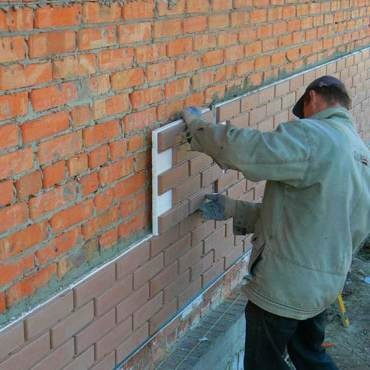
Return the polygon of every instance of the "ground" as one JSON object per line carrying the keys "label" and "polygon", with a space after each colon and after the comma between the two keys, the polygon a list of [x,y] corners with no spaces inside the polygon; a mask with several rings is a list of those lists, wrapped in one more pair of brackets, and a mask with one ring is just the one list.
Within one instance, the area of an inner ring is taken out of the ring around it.
{"label": "ground", "polygon": [[345,304],[350,322],[350,326],[346,328],[342,326],[337,303],[330,308],[328,317],[329,321],[327,332],[326,342],[334,345],[327,350],[332,356],[340,370],[370,370],[370,316],[369,312],[370,302],[370,284],[365,283],[364,277],[370,276],[370,246],[363,249],[353,261],[352,267],[343,294]]}

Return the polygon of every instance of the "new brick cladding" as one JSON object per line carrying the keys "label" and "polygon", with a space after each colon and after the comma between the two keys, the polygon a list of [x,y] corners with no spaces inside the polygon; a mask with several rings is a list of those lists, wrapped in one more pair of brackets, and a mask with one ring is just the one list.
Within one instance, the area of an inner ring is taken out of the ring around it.
{"label": "new brick cladding", "polygon": [[[119,255],[121,247],[139,239],[150,229],[150,132],[189,104],[206,105],[230,92],[243,91],[242,87],[255,88],[268,81],[366,46],[369,42],[368,18],[370,10],[366,1],[332,1],[309,3],[277,1],[221,0],[206,1],[180,0],[171,8],[163,1],[138,0],[122,5],[115,2],[109,7],[93,2],[64,2],[36,7],[28,0],[23,8],[0,4],[0,308],[2,323],[9,322],[13,314],[51,296],[52,290],[45,290],[41,298],[39,288],[58,287],[75,279],[109,256]],[[119,362],[133,349],[155,331],[172,315],[248,249],[248,243],[231,235],[231,223],[202,222],[197,214],[192,213],[203,192],[215,186],[233,196],[254,200],[262,195],[263,185],[252,184],[233,171],[223,174],[207,157],[188,152],[181,144],[175,148],[175,182],[171,185],[173,175],[167,173],[161,179],[161,191],[175,185],[177,221],[172,216],[162,221],[163,230],[160,236],[145,242],[33,314],[1,333],[1,368],[30,368],[48,368],[48,362],[62,357],[61,366],[86,368],[101,361]],[[336,74],[350,87],[354,100],[354,111],[361,133],[368,138],[369,94],[369,50],[341,58],[317,71],[306,73],[237,100],[217,110],[217,118],[231,120],[234,124],[269,129],[289,118],[289,109],[306,84],[317,75],[324,73]]]}

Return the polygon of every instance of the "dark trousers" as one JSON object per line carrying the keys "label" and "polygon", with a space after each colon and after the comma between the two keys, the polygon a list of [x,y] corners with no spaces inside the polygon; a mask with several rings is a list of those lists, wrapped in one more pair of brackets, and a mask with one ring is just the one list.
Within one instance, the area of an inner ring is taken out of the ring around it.
{"label": "dark trousers", "polygon": [[284,359],[287,351],[292,362],[297,370],[338,370],[338,368],[322,346],[325,334],[325,312],[306,320],[298,320],[281,317],[270,313],[258,307],[249,301],[246,307],[246,333],[244,366],[244,370],[288,370],[291,369]]}

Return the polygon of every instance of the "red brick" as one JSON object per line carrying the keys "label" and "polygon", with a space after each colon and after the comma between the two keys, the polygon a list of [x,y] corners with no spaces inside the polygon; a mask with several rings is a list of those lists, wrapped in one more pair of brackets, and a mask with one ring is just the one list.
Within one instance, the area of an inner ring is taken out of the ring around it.
{"label": "red brick", "polygon": [[3,181],[5,182],[0,182],[0,206],[4,206],[8,205],[14,200],[15,196],[13,188],[13,184],[12,181]]}
{"label": "red brick", "polygon": [[0,360],[6,357],[9,353],[14,352],[20,347],[24,344],[24,333],[23,322],[19,322],[10,326],[10,327],[1,333],[0,340]]}
{"label": "red brick", "polygon": [[122,10],[122,15],[123,19],[128,20],[135,20],[148,18],[152,18],[154,14],[154,10],[155,4],[153,0],[145,0],[147,1],[136,2],[130,3],[132,2],[127,2],[123,5]]}
{"label": "red brick", "polygon": [[52,67],[51,63],[42,63],[38,64],[31,64],[26,66],[18,64],[0,68],[0,90],[8,90],[20,88],[29,86],[36,85],[50,81],[52,78]]}
{"label": "red brick", "polygon": [[136,59],[139,64],[146,63],[154,62],[156,61],[157,62],[162,58],[166,57],[166,44],[164,43],[155,43],[148,45],[144,45],[138,46],[135,50]]}
{"label": "red brick", "polygon": [[74,355],[74,339],[70,337],[70,340],[58,348],[40,362],[32,368],[35,370],[46,370],[50,369],[54,367],[56,363],[60,366],[64,366],[68,364],[73,359]]}
{"label": "red brick", "polygon": [[2,10],[0,12],[0,29],[3,31],[29,31],[33,29],[33,10],[30,8],[23,7],[25,8],[12,9]]}
{"label": "red brick", "polygon": [[87,222],[82,226],[82,234],[86,240],[90,239],[98,233],[103,229],[117,222],[118,218],[118,207],[112,207],[104,213],[99,215]]}
{"label": "red brick", "polygon": [[167,61],[169,62],[165,62],[154,64],[152,64],[147,67],[147,78],[149,82],[163,80],[167,79],[175,75],[175,62],[173,61]]}
{"label": "red brick", "polygon": [[31,102],[35,110],[38,111],[46,110],[54,107],[66,104],[76,99],[78,95],[76,85],[73,83],[65,83],[60,85],[47,87],[39,89],[33,90],[30,95]]}
{"label": "red brick", "polygon": [[2,41],[0,45],[0,63],[11,62],[24,59],[26,54],[26,43],[24,37],[20,36],[15,37],[2,37]]}
{"label": "red brick", "polygon": [[197,56],[187,56],[182,59],[176,60],[176,74],[179,74],[186,73],[198,70],[200,68],[201,62],[200,58]]}
{"label": "red brick", "polygon": [[83,23],[105,23],[117,21],[121,18],[121,6],[117,3],[113,3],[108,6],[98,3],[85,3],[83,6]]}
{"label": "red brick", "polygon": [[160,310],[163,304],[163,294],[161,291],[160,293],[146,303],[138,310],[134,312],[133,317],[133,325],[135,331],[139,328],[149,319],[156,313]]}
{"label": "red brick", "polygon": [[30,58],[44,57],[50,55],[63,53],[70,52],[74,50],[76,46],[76,40],[75,31],[67,31],[39,33],[34,34],[29,37],[29,52]]}
{"label": "red brick", "polygon": [[[125,358],[137,348],[139,347],[139,345],[143,343],[147,338],[149,334],[148,325],[146,322],[142,327],[133,332],[123,343],[118,346],[116,350],[118,359],[122,359]],[[104,370],[107,368],[102,368],[100,369],[95,369],[98,370]]]}
{"label": "red brick", "polygon": [[130,88],[139,85],[143,84],[144,80],[144,72],[142,68],[133,68],[135,69],[131,69],[123,71],[118,72],[111,75],[111,81],[112,87],[114,90],[118,90]]}
{"label": "red brick", "polygon": [[82,143],[81,132],[76,132],[67,134],[48,141],[39,145],[38,157],[41,164],[62,159],[63,157],[67,157],[75,154],[81,151],[82,147]]}
{"label": "red brick", "polygon": [[190,79],[188,78],[185,78],[176,80],[170,82],[165,85],[165,95],[167,99],[171,99],[171,98],[187,94],[189,92],[190,88]]}
{"label": "red brick", "polygon": [[104,75],[101,75],[92,77],[88,82],[88,88],[90,92],[91,95],[102,95],[108,92],[111,88],[110,80],[108,74]]}
{"label": "red brick", "polygon": [[120,126],[118,120],[113,120],[115,121],[110,121],[95,125],[87,128],[83,130],[83,137],[85,146],[89,147],[91,146],[105,143],[120,135]]}
{"label": "red brick", "polygon": [[55,299],[47,305],[28,316],[25,322],[25,331],[27,335],[27,339],[33,338],[40,334],[44,331],[48,331],[48,329],[59,321],[67,316],[72,312],[73,308],[73,294],[70,292]]}
{"label": "red brick", "polygon": [[179,19],[174,19],[170,20],[166,20],[160,21],[155,22],[154,27],[154,38],[160,38],[167,37],[176,36],[182,33],[182,21]]}
{"label": "red brick", "polygon": [[99,245],[102,249],[106,249],[116,245],[117,242],[119,237],[119,232],[118,227],[116,227],[103,233],[99,238]]}
{"label": "red brick", "polygon": [[119,344],[131,334],[132,330],[132,318],[130,317],[124,321],[117,325],[107,334],[103,338],[96,342],[95,349],[96,356],[96,360],[99,360],[116,348]]}
{"label": "red brick", "polygon": [[187,6],[187,12],[192,13],[207,13],[209,10],[209,6],[208,2],[201,2],[198,0],[187,0],[186,4]]}
{"label": "red brick", "polygon": [[118,229],[119,237],[127,239],[131,237],[135,234],[143,231],[149,227],[150,221],[147,213],[143,211],[140,212],[130,218],[130,220],[126,221],[125,222],[120,224]]}
{"label": "red brick", "polygon": [[157,87],[147,88],[143,90],[139,90],[134,92],[130,94],[130,98],[132,106],[136,109],[144,106],[152,104],[157,103],[163,99],[163,87],[159,86]]}
{"label": "red brick", "polygon": [[210,51],[203,55],[202,59],[202,63],[203,65],[208,67],[222,63],[224,59],[224,51],[222,50],[216,50],[214,51]]}
{"label": "red brick", "polygon": [[148,301],[149,297],[149,287],[147,283],[138,290],[133,293],[126,299],[116,306],[117,320],[118,323],[121,322],[141,307]]}
{"label": "red brick", "polygon": [[184,14],[185,10],[185,0],[179,0],[177,1],[171,5],[167,3],[162,3],[162,2],[157,4],[158,15],[161,17],[162,16],[180,15]]}
{"label": "red brick", "polygon": [[121,182],[117,183],[115,187],[113,188],[114,192],[114,197],[117,199],[122,198],[134,193],[143,188],[145,181],[145,177],[143,173],[136,173],[128,178],[121,181]]}
{"label": "red brick", "polygon": [[118,29],[119,31],[119,40],[120,44],[130,44],[138,42],[148,41],[152,38],[151,23],[149,22],[140,22],[140,23],[120,25]]}
{"label": "red brick", "polygon": [[15,117],[19,117],[27,114],[28,110],[28,95],[25,91],[24,92],[11,95],[6,95],[0,96],[0,121],[3,120]]}
{"label": "red brick", "polygon": [[3,125],[5,126],[0,126],[0,150],[15,146],[18,144],[18,130],[19,130],[17,125]]}
{"label": "red brick", "polygon": [[11,262],[3,261],[0,267],[0,283],[2,287],[14,281],[34,268],[34,260],[32,255],[24,258],[19,259],[15,262]]}
{"label": "red brick", "polygon": [[21,126],[22,132],[23,142],[26,143],[39,140],[48,137],[52,136],[57,133],[61,132],[69,128],[69,116],[67,112],[59,112],[57,113],[53,113],[49,115],[44,116],[36,120],[30,121],[26,123]]}
{"label": "red brick", "polygon": [[160,254],[147,262],[142,266],[138,268],[134,271],[134,289],[136,290],[140,287],[145,284],[160,271],[163,267],[163,256],[164,255]]}
{"label": "red brick", "polygon": [[5,292],[0,292],[0,313],[4,313],[6,309],[6,303]]}
{"label": "red brick", "polygon": [[[52,264],[48,266],[35,272],[9,288],[7,292],[7,304],[9,307],[12,306],[19,301],[27,297],[31,296],[40,288],[46,285],[56,274],[56,264]],[[48,346],[50,346],[49,333],[47,333]],[[30,363],[28,360],[28,366]]]}
{"label": "red brick", "polygon": [[129,48],[119,48],[121,49],[103,50],[97,54],[98,58],[98,66],[101,71],[110,71],[118,69],[122,69],[124,67],[128,68],[128,67],[132,66],[134,53],[133,49]]}
{"label": "red brick", "polygon": [[105,118],[106,116],[114,115],[126,112],[129,110],[129,100],[127,94],[121,94],[110,97],[101,99],[94,102],[93,107],[93,114],[95,119]]}
{"label": "red brick", "polygon": [[113,161],[124,158],[126,156],[127,152],[127,143],[126,139],[121,139],[121,140],[110,142],[109,145],[110,159]]}
{"label": "red brick", "polygon": [[75,303],[76,307],[80,307],[87,302],[92,299],[99,296],[113,285],[115,281],[115,265],[111,264],[101,270],[100,270],[89,279],[80,284],[74,288],[75,299]]}
{"label": "red brick", "polygon": [[69,171],[69,175],[72,177],[79,175],[84,172],[88,169],[88,158],[87,154],[83,153],[72,158],[67,161],[67,166]]}
{"label": "red brick", "polygon": [[75,56],[68,56],[64,58],[59,60],[53,61],[53,79],[69,79],[82,76],[86,76],[96,73],[96,66],[95,55],[91,54]]}
{"label": "red brick", "polygon": [[28,216],[28,210],[27,206],[23,203],[16,203],[16,204],[0,209],[0,233],[7,231],[25,222]]}
{"label": "red brick", "polygon": [[186,37],[188,38],[178,38],[174,40],[168,42],[167,47],[167,56],[170,57],[174,57],[182,55],[191,53],[193,49],[193,41],[191,37]]}
{"label": "red brick", "polygon": [[99,49],[97,48],[105,47],[116,44],[116,30],[115,26],[104,26],[106,27],[95,28],[83,29],[78,32],[78,45],[79,49],[84,50]]}
{"label": "red brick", "polygon": [[65,161],[59,161],[54,164],[47,167],[43,168],[43,184],[44,188],[48,188],[57,184],[59,184],[63,182],[65,178]]}
{"label": "red brick", "polygon": [[58,213],[52,217],[51,221],[51,225],[54,231],[60,231],[68,227],[81,222],[87,219],[92,215],[93,211],[93,202],[89,200],[71,207]]}
{"label": "red brick", "polygon": [[14,354],[8,359],[1,364],[4,369],[28,369],[32,367],[37,363],[50,352],[50,342],[49,333],[46,333],[30,343],[19,351]]}
{"label": "red brick", "polygon": [[232,0],[212,0],[212,10],[215,11],[227,10],[232,9]]}
{"label": "red brick", "polygon": [[181,112],[184,108],[184,103],[185,103],[183,99],[172,101],[161,105],[158,108],[158,120],[161,121],[172,121],[175,119],[179,112]]}
{"label": "red brick", "polygon": [[42,181],[41,172],[37,171],[22,177],[16,183],[16,187],[19,198],[22,199],[26,198],[30,195],[34,195],[38,193],[42,188]]}
{"label": "red brick", "polygon": [[91,346],[84,352],[80,355],[74,358],[74,359],[70,364],[66,366],[63,370],[87,369],[90,369],[92,365],[94,362],[94,346]]}
{"label": "red brick", "polygon": [[208,21],[210,30],[216,30],[226,28],[229,26],[229,15],[227,14],[216,14],[218,15],[213,15],[209,16],[209,20]]}
{"label": "red brick", "polygon": [[207,17],[205,16],[192,16],[194,17],[189,17],[184,19],[184,33],[196,33],[205,31],[207,28]]}
{"label": "red brick", "polygon": [[133,166],[133,158],[129,157],[118,161],[114,163],[101,168],[99,175],[99,180],[102,185],[106,185],[128,175],[132,172]]}
{"label": "red brick", "polygon": [[89,105],[83,105],[81,106],[77,106],[72,109],[71,114],[72,122],[71,122],[73,126],[80,126],[85,124],[92,118],[92,114]]}
{"label": "red brick", "polygon": [[[153,124],[157,121],[156,108],[154,107],[140,112],[132,113],[126,116],[125,116],[124,120],[125,132],[129,133],[130,132],[144,129],[144,128]],[[140,104],[139,96],[133,99],[137,99],[137,104]],[[145,92],[143,90],[142,94]]]}
{"label": "red brick", "polygon": [[49,28],[78,25],[80,22],[81,6],[77,4],[73,6],[63,7],[45,7],[36,9],[35,14],[35,28]]}
{"label": "red brick", "polygon": [[94,317],[94,305],[92,301],[75,311],[54,326],[51,327],[51,338],[52,348],[57,348],[63,343],[73,336],[86,326],[93,321]]}
{"label": "red brick", "polygon": [[108,158],[108,145],[102,145],[89,153],[88,156],[88,162],[89,168],[95,168],[100,166],[107,162]]}

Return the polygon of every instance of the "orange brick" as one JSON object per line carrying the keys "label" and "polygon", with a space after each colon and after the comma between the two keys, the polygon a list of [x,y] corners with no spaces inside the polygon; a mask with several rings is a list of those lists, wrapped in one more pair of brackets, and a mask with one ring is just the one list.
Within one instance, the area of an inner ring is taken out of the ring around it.
{"label": "orange brick", "polygon": [[173,118],[174,120],[174,115],[178,113],[179,112],[181,112],[184,107],[184,101],[182,100],[177,100],[169,103],[163,104],[158,107],[158,120],[161,121],[166,121]]}
{"label": "orange brick", "polygon": [[99,3],[85,3],[83,6],[83,23],[98,23],[113,22],[119,20],[121,17],[121,6],[117,3],[112,3],[109,7]]}
{"label": "orange brick", "polygon": [[72,124],[74,126],[80,126],[86,124],[92,117],[92,113],[88,104],[84,105],[82,105],[74,107],[71,112]]}
{"label": "orange brick", "polygon": [[93,103],[93,115],[95,119],[97,119],[126,112],[129,110],[129,100],[127,94],[122,94],[98,100]]}
{"label": "orange brick", "polygon": [[3,120],[15,117],[23,116],[23,115],[27,114],[28,110],[28,94],[25,92],[19,93],[10,95],[6,95],[0,96],[0,121]]}
{"label": "orange brick", "polygon": [[33,155],[32,148],[26,148],[28,149],[19,150],[16,152],[11,153],[0,156],[0,179],[3,179],[12,176],[16,175],[24,171],[32,169],[33,165]]}
{"label": "orange brick", "polygon": [[255,68],[258,69],[267,69],[269,66],[271,62],[271,59],[269,55],[265,56],[257,57],[255,61]]}
{"label": "orange brick", "polygon": [[179,19],[172,19],[174,20],[169,20],[159,21],[155,22],[154,27],[154,37],[157,38],[176,36],[182,33],[182,21]]}
{"label": "orange brick", "polygon": [[195,35],[194,40],[194,48],[195,50],[208,49],[216,47],[217,43],[217,39],[215,35],[203,34],[205,35]]}
{"label": "orange brick", "polygon": [[202,58],[202,64],[207,67],[215,65],[220,64],[224,61],[224,51],[222,50],[213,50],[215,51],[210,51],[204,54]]}
{"label": "orange brick", "polygon": [[19,198],[22,199],[26,198],[30,195],[34,195],[38,193],[41,189],[42,187],[42,182],[41,173],[40,171],[36,171],[32,173],[22,177],[16,183],[16,187]]}
{"label": "orange brick", "polygon": [[68,79],[79,76],[85,76],[90,75],[96,72],[96,68],[95,55],[87,54],[88,55],[73,56],[69,56],[59,60],[53,61],[53,79]]}
{"label": "orange brick", "polygon": [[7,237],[0,240],[0,254],[2,259],[15,256],[21,253],[35,245],[43,241],[47,236],[47,222],[42,222],[44,223],[30,225],[22,230],[14,233]]}
{"label": "orange brick", "polygon": [[99,178],[100,184],[104,186],[113,182],[121,178],[126,176],[132,172],[133,166],[133,158],[125,158],[102,168],[99,173]]}
{"label": "orange brick", "polygon": [[190,53],[193,49],[193,45],[192,47],[193,42],[192,38],[180,38],[175,40],[171,41],[167,44],[167,54],[169,57],[173,57],[181,55]]}
{"label": "orange brick", "polygon": [[118,239],[118,228],[116,227],[111,230],[107,231],[108,232],[103,233],[99,239],[99,243],[100,247],[105,249],[111,247],[117,243]]}
{"label": "orange brick", "polygon": [[151,32],[151,22],[141,22],[139,23],[131,24],[127,24],[119,26],[118,31],[119,29],[119,40],[120,44],[129,44],[133,43],[146,41],[150,40],[152,35]]}
{"label": "orange brick", "polygon": [[112,207],[105,212],[95,217],[82,225],[82,234],[86,240],[90,239],[101,232],[105,228],[117,222],[119,216],[118,211],[118,207]]}
{"label": "orange brick", "polygon": [[18,126],[16,125],[6,125],[4,126],[0,126],[0,150],[15,146],[18,144]]}
{"label": "orange brick", "polygon": [[232,9],[232,0],[212,0],[212,10],[214,11],[227,10]]}
{"label": "orange brick", "polygon": [[143,173],[138,173],[133,175],[128,178],[123,180],[115,185],[113,189],[115,199],[118,199],[123,198],[140,190],[144,187],[145,179],[145,177]]}
{"label": "orange brick", "polygon": [[244,56],[244,49],[243,45],[234,45],[236,46],[231,46],[225,49],[225,61],[234,61],[242,59]]}
{"label": "orange brick", "polygon": [[145,203],[145,195],[143,192],[124,200],[120,203],[120,212],[121,216],[125,219],[130,215],[134,213],[138,210],[144,207]]}
{"label": "orange brick", "polygon": [[9,289],[7,292],[7,304],[9,307],[13,305],[17,302],[34,294],[36,290],[46,285],[53,276],[56,275],[56,264],[52,264],[47,267],[38,271],[22,280],[11,287]]}
{"label": "orange brick", "polygon": [[0,10],[0,30],[5,31],[29,31],[33,29],[33,9],[24,7],[25,8],[15,9]]}
{"label": "orange brick", "polygon": [[50,28],[68,26],[74,26],[80,24],[81,18],[81,6],[77,4],[65,7],[57,6],[53,7],[47,6],[35,10],[35,28]]}
{"label": "orange brick", "polygon": [[124,223],[119,225],[119,236],[122,237],[126,238],[133,235],[134,233],[139,231],[143,229],[146,225],[145,215],[146,214],[142,213],[135,216],[128,221]]}
{"label": "orange brick", "polygon": [[120,140],[113,142],[109,143],[110,159],[113,161],[125,157],[127,150],[127,143],[126,139],[122,139],[124,140]]}
{"label": "orange brick", "polygon": [[99,186],[99,181],[98,174],[96,173],[92,173],[90,174],[85,176],[80,179],[80,183],[82,188],[82,194],[85,196],[97,190]]}
{"label": "orange brick", "polygon": [[68,227],[86,220],[92,215],[93,211],[93,204],[92,200],[88,200],[78,204],[60,212],[53,216],[50,222],[52,227],[54,231],[60,231]]}
{"label": "orange brick", "polygon": [[160,87],[154,87],[136,91],[130,94],[130,98],[132,106],[136,109],[137,108],[147,105],[159,102],[163,99],[163,88],[159,86]]}
{"label": "orange brick", "polygon": [[1,313],[5,312],[6,308],[5,292],[4,294],[4,292],[0,292],[0,313]]}
{"label": "orange brick", "polygon": [[[253,11],[252,11],[250,15],[250,20],[252,24],[254,24],[264,22],[267,20],[267,10],[265,9],[257,9]],[[284,17],[283,19],[285,19]]]}
{"label": "orange brick", "polygon": [[30,96],[32,105],[36,111],[40,111],[45,110],[61,105],[66,104],[76,99],[78,95],[76,85],[73,83],[64,83],[64,84],[37,89],[32,91]]}
{"label": "orange brick", "polygon": [[247,24],[250,24],[250,13],[248,12],[235,12],[231,13],[231,26],[234,27],[238,27],[243,26]]}
{"label": "orange brick", "polygon": [[0,182],[0,206],[5,206],[11,203],[14,199],[15,198],[13,189],[13,185],[12,181],[3,181],[5,182]]}
{"label": "orange brick", "polygon": [[193,77],[192,80],[192,84],[194,89],[198,89],[209,85],[212,83],[213,83],[214,77],[214,73],[211,71],[206,71],[204,72],[200,72]]}
{"label": "orange brick", "polygon": [[108,158],[108,146],[106,145],[102,145],[89,153],[88,156],[88,164],[90,168],[93,168],[98,167],[102,165],[107,162]]}
{"label": "orange brick", "polygon": [[135,20],[139,19],[152,18],[154,14],[154,0],[144,0],[146,1],[134,2],[125,2],[125,3],[122,8],[122,15],[123,19],[128,20]]}
{"label": "orange brick", "polygon": [[26,272],[30,270],[35,266],[33,262],[34,258],[31,254],[31,256],[26,257],[16,261],[17,262],[8,262],[4,261],[0,266],[0,285],[3,286],[8,284],[15,280]]}
{"label": "orange brick", "polygon": [[161,16],[180,15],[184,14],[185,10],[185,0],[177,0],[176,2],[171,5],[168,4],[170,3],[163,2],[157,3],[157,5],[158,15]]}
{"label": "orange brick", "polygon": [[209,6],[208,2],[204,1],[194,0],[187,0],[187,4],[186,2],[187,8],[187,12],[192,13],[207,13],[209,10]]}
{"label": "orange brick", "polygon": [[106,93],[110,90],[111,90],[110,80],[110,76],[107,74],[103,75],[102,75],[91,77],[87,83],[89,91],[90,91],[91,95],[102,95]]}
{"label": "orange brick", "polygon": [[59,184],[63,182],[65,178],[65,161],[59,161],[54,164],[47,167],[43,168],[43,186],[46,188]]}
{"label": "orange brick", "polygon": [[175,74],[175,62],[173,61],[167,61],[169,62],[165,62],[149,65],[147,68],[147,78],[149,82],[162,80],[167,79],[171,77]]}
{"label": "orange brick", "polygon": [[111,75],[111,79],[112,87],[115,90],[127,89],[128,88],[143,84],[144,80],[144,72],[142,68],[133,68],[135,69],[130,69],[123,71],[117,72]]}
{"label": "orange brick", "polygon": [[24,37],[19,36],[15,37],[2,37],[2,41],[0,44],[0,63],[10,62],[19,60],[23,60],[25,58],[26,50],[26,43]]}
{"label": "orange brick", "polygon": [[72,201],[76,198],[76,190],[74,184],[68,184],[63,186],[59,187],[31,199],[29,203],[30,208],[30,212],[31,218],[35,219],[45,214],[55,210],[66,205]]}
{"label": "orange brick", "polygon": [[44,116],[42,118],[32,121],[26,123],[21,126],[22,132],[23,142],[26,143],[39,140],[48,137],[52,136],[57,133],[68,129],[69,125],[69,117],[68,113],[64,112],[60,112]]}
{"label": "orange brick", "polygon": [[134,152],[142,148],[144,144],[144,137],[141,135],[135,135],[137,136],[130,137],[128,140],[128,149],[130,152]]}
{"label": "orange brick", "polygon": [[69,171],[69,175],[73,177],[79,175],[84,172],[88,169],[88,158],[87,154],[83,153],[80,154],[72,158],[67,161],[67,166]]}
{"label": "orange brick", "polygon": [[108,189],[103,192],[98,194],[97,194],[94,200],[97,212],[100,212],[106,210],[111,207],[112,204],[114,199],[114,193],[112,189]]}
{"label": "orange brick", "polygon": [[227,28],[229,25],[229,15],[227,14],[216,14],[218,15],[213,15],[209,16],[209,21],[208,19],[209,25],[209,29],[212,30]]}
{"label": "orange brick", "polygon": [[200,58],[197,56],[187,56],[182,59],[176,60],[176,74],[189,73],[187,72],[195,71],[199,69],[201,64]]}
{"label": "orange brick", "polygon": [[0,233],[7,231],[14,227],[24,223],[28,216],[28,209],[25,203],[16,203],[16,204],[0,209]]}
{"label": "orange brick", "polygon": [[107,27],[95,28],[83,29],[78,32],[78,45],[81,50],[86,50],[95,49],[112,45],[116,44],[116,30],[115,26],[105,26]]}
{"label": "orange brick", "polygon": [[118,69],[122,69],[124,67],[128,67],[132,66],[133,60],[134,52],[132,48],[119,48],[121,49],[105,50],[102,51],[97,54],[98,58],[98,65],[101,71],[109,71]]}
{"label": "orange brick", "polygon": [[[140,112],[132,113],[124,117],[124,124],[125,132],[129,133],[130,132],[144,129],[146,127],[150,126],[157,121],[157,114],[155,107]],[[139,97],[134,95],[129,98],[136,100],[136,104],[139,105],[140,103]],[[140,93],[144,95],[144,92]]]}
{"label": "orange brick", "polygon": [[139,64],[157,61],[162,58],[166,56],[166,44],[164,43],[152,43],[154,44],[147,45],[143,45],[136,48],[135,51],[136,59]]}
{"label": "orange brick", "polygon": [[189,17],[184,19],[183,23],[184,27],[184,33],[194,33],[201,32],[206,30],[208,25],[207,22],[207,17],[205,16],[192,16],[194,17]]}
{"label": "orange brick", "polygon": [[41,164],[48,163],[46,162],[59,160],[65,157],[73,155],[81,151],[82,147],[82,143],[81,132],[76,132],[67,134],[44,143],[40,144],[38,153],[38,157]]}
{"label": "orange brick", "polygon": [[8,90],[40,84],[52,80],[52,68],[51,63],[43,63],[41,64],[32,64],[25,66],[18,64],[0,68],[0,90]]}
{"label": "orange brick", "polygon": [[76,39],[75,32],[71,31],[62,31],[58,32],[52,32],[40,33],[34,34],[29,37],[29,54],[31,58],[43,57],[45,56],[73,51],[76,46]]}
{"label": "orange brick", "polygon": [[182,78],[184,79],[175,80],[168,83],[165,87],[165,94],[166,98],[170,98],[187,94],[190,88],[190,79],[188,78]]}
{"label": "orange brick", "polygon": [[91,146],[107,142],[112,139],[120,135],[120,126],[118,120],[106,122],[90,127],[83,130],[83,136],[84,142],[86,146]]}

